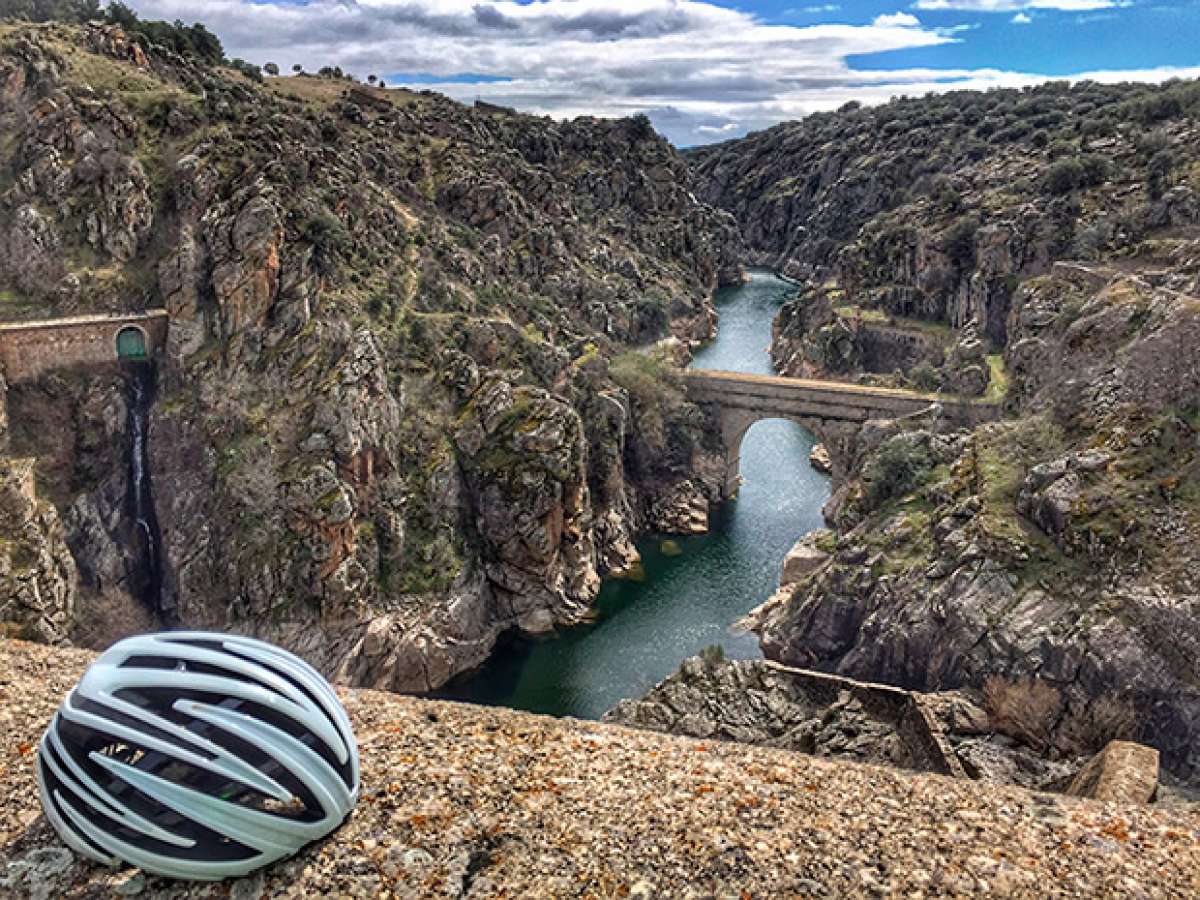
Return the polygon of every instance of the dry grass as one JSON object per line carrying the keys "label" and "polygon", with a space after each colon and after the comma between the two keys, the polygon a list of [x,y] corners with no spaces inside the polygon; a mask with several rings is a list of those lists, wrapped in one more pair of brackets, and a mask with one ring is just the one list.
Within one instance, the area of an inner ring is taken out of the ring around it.
{"label": "dry grass", "polygon": [[1060,692],[1050,685],[1036,678],[1009,680],[999,676],[988,677],[983,688],[984,706],[989,715],[990,725],[995,730],[1043,751],[1050,745],[1051,734],[1061,709],[1062,703]]}
{"label": "dry grass", "polygon": [[265,83],[268,89],[280,96],[324,107],[330,107],[342,100],[348,88],[352,86],[365,93],[371,94],[387,101],[397,107],[402,107],[418,100],[417,95],[405,89],[397,88],[382,89],[363,84],[353,84],[347,81],[315,77],[310,75],[303,76],[283,76],[266,78]]}

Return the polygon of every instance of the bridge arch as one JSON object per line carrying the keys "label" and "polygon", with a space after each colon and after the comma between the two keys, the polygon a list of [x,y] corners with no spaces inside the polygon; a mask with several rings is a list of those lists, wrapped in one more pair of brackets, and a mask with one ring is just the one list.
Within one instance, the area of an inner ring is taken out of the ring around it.
{"label": "bridge arch", "polygon": [[997,405],[956,397],[832,382],[691,369],[683,374],[689,399],[706,409],[718,425],[726,455],[725,496],[733,496],[738,486],[742,440],[753,423],[765,419],[793,420],[816,435],[827,446],[834,463],[835,475],[844,470],[856,436],[863,423],[872,419],[895,419],[938,407],[945,419],[958,425],[972,425],[998,418],[1001,411]]}
{"label": "bridge arch", "polygon": [[725,452],[725,470],[723,480],[723,493],[726,498],[735,496],[741,483],[741,452],[744,439],[755,424],[766,421],[787,421],[797,424],[813,435],[818,443],[825,445],[834,463],[835,472],[840,471],[847,463],[845,453],[859,426],[829,421],[821,418],[766,411],[760,412],[735,408],[728,409],[712,408],[711,412],[718,423]]}

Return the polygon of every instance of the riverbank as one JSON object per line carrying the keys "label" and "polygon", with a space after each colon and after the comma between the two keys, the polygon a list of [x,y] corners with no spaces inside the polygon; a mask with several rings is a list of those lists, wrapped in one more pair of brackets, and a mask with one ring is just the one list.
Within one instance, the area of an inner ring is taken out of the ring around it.
{"label": "riverbank", "polygon": [[[795,423],[772,419],[755,424],[741,446],[741,468],[745,482],[737,498],[712,512],[709,534],[686,537],[651,535],[637,544],[643,560],[633,578],[607,579],[595,605],[595,621],[547,639],[517,639],[496,651],[480,671],[438,693],[442,697],[556,715],[598,718],[623,699],[639,697],[675,670],[683,660],[715,644],[730,658],[747,659],[761,656],[755,637],[730,631],[730,626],[776,591],[782,559],[801,534],[823,525],[820,510],[829,495],[830,481],[807,463],[816,439]],[[768,350],[773,316],[793,288],[765,270],[751,270],[749,282],[719,291],[715,300],[722,321],[715,340],[696,352],[692,367],[771,374]]]}

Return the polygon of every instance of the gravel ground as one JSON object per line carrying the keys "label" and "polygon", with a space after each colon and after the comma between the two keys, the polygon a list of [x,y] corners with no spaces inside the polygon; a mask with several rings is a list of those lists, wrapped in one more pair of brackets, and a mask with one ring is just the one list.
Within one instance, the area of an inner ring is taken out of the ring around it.
{"label": "gravel ground", "polygon": [[81,897],[125,896],[170,897],[846,897],[851,896],[1200,897],[1200,813],[1082,801],[735,744],[703,742],[616,727],[360,691],[342,693],[361,744],[364,795],[352,818],[333,838],[262,874],[213,885],[190,885],[116,871],[72,858],[40,814],[33,771],[36,741],[58,702],[92,657],[87,653],[0,640],[0,896]]}

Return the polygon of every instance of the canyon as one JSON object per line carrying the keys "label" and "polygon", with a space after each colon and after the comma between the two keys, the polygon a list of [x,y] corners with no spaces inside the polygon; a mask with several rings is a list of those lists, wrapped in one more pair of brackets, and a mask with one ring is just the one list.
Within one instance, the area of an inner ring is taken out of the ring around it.
{"label": "canyon", "polygon": [[[1068,832],[1085,857],[1107,839],[1130,872],[1156,851],[1111,835],[1103,807],[1006,791],[1067,789],[1133,740],[1155,761],[1128,804],[1155,800],[1165,809],[1121,813],[1151,834],[1197,835],[1193,799],[1200,773],[1200,83],[1063,86],[933,96],[818,114],[720,145],[677,151],[644,118],[553,121],[490,105],[312,75],[265,79],[164,47],[112,24],[0,22],[0,434],[0,615],[6,658],[25,680],[0,681],[6,699],[29,690],[27,678],[133,632],[181,626],[251,633],[300,653],[343,689],[387,772],[386,729],[433,717],[413,745],[430,806],[450,806],[428,771],[429,748],[460,726],[483,755],[497,732],[513,738],[499,749],[534,808],[580,781],[535,788],[519,735],[558,755],[572,742],[675,761],[637,771],[668,780],[680,755],[712,753],[722,761],[687,790],[718,783],[733,796],[738,766],[763,774],[729,821],[741,849],[704,876],[715,888],[744,881],[756,848],[739,828],[774,801],[772,770],[789,785],[820,776],[898,805],[972,796],[998,835],[1010,796],[1036,834],[1035,861]],[[408,871],[379,846],[379,878],[402,884],[427,869],[460,884],[480,853],[499,868],[505,842],[548,852],[529,820],[514,835],[472,832],[457,809],[442,812],[458,843]],[[594,829],[641,835],[619,812],[630,796],[615,788],[590,807],[575,795],[565,807]],[[815,850],[802,878],[850,891],[876,881],[919,890],[907,873],[820,873]],[[428,694],[636,726],[588,725],[369,692]],[[1037,727],[1006,726],[997,695],[1044,700]],[[795,758],[795,751],[940,773],[948,781]],[[45,836],[31,825],[6,835],[5,857],[38,849]],[[970,885],[1022,874],[966,861]],[[817,788],[813,811],[836,816],[837,794]],[[454,777],[478,781],[474,755],[453,762]],[[640,864],[621,871],[626,890],[654,876]],[[676,880],[692,857],[666,846]],[[61,883],[82,894],[91,876],[73,871]],[[331,876],[319,866],[298,875],[328,889]],[[1159,887],[1185,891],[1194,868]],[[783,864],[775,888],[799,891]]]}

